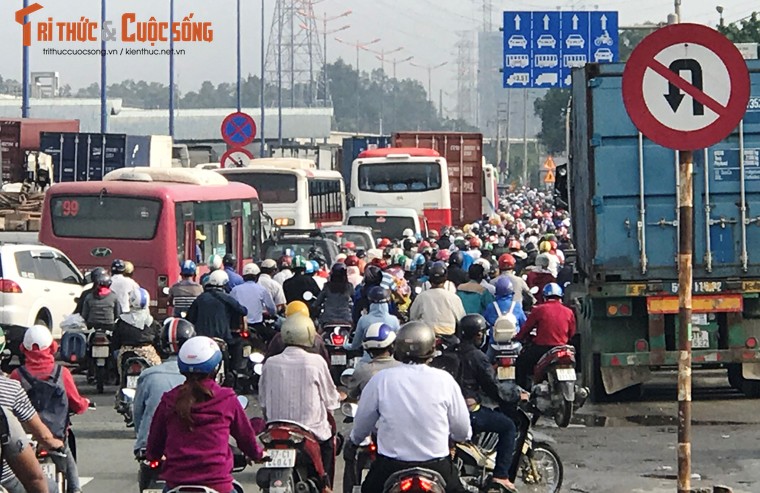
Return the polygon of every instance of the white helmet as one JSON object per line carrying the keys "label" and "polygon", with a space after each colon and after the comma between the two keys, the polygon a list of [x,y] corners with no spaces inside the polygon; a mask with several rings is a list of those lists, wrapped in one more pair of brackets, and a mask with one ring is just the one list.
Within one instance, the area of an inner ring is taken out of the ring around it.
{"label": "white helmet", "polygon": [[208,277],[207,284],[211,286],[222,287],[226,285],[229,281],[229,276],[224,270],[220,269],[212,272]]}
{"label": "white helmet", "polygon": [[203,336],[198,336],[188,339],[181,347],[178,354],[178,365],[180,372],[187,373],[191,373],[210,374],[216,370],[222,360],[222,354],[218,345],[213,339]]}
{"label": "white helmet", "polygon": [[35,349],[33,345],[37,345],[37,349],[43,350],[49,348],[53,342],[53,337],[50,331],[46,326],[40,325],[35,325],[26,330],[23,340],[23,345],[25,349],[30,351]]}
{"label": "white helmet", "polygon": [[490,271],[491,265],[489,261],[483,258],[479,258],[473,262],[475,263],[473,264],[478,264],[482,266],[487,274]]}
{"label": "white helmet", "polygon": [[365,349],[382,349],[387,348],[395,342],[396,338],[396,333],[390,326],[381,322],[370,324],[367,330],[362,344]]}
{"label": "white helmet", "polygon": [[242,276],[246,276],[248,275],[255,276],[259,275],[261,271],[258,265],[252,262],[251,263],[247,263],[243,268],[242,272]]}
{"label": "white helmet", "polygon": [[403,230],[402,235],[404,237],[414,237],[414,231],[410,228],[405,228],[407,229]]}

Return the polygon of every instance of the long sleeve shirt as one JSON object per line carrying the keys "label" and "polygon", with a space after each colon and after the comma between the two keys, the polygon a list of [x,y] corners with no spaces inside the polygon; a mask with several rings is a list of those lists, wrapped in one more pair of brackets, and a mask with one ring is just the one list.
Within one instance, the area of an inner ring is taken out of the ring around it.
{"label": "long sleeve shirt", "polygon": [[154,414],[164,394],[184,382],[185,378],[179,371],[176,357],[173,358],[160,365],[151,367],[144,370],[139,377],[134,402],[134,420],[137,437],[133,449],[137,451],[146,447],[148,435]]}
{"label": "long sleeve shirt", "polygon": [[531,331],[536,328],[536,335],[533,339],[533,343],[540,346],[558,346],[567,344],[569,340],[573,337],[576,331],[576,324],[574,312],[558,301],[551,300],[544,303],[533,308],[526,322],[514,339],[522,341],[528,338]]}
{"label": "long sleeve shirt", "polygon": [[378,453],[386,457],[407,462],[424,462],[447,457],[449,453],[449,437],[455,441],[467,441],[471,435],[470,417],[465,400],[455,379],[447,372],[424,365],[403,364],[397,367],[384,369],[372,377],[362,393],[350,438],[353,443],[359,443],[377,428]]}
{"label": "long sleeve shirt", "polygon": [[327,413],[339,408],[339,394],[333,382],[326,362],[321,356],[308,352],[302,348],[290,346],[285,348],[282,354],[271,357],[265,362],[259,384],[259,401],[268,421],[289,421],[297,423],[313,433],[319,441],[327,440],[333,435]]}
{"label": "long sleeve shirt", "polygon": [[269,314],[274,315],[278,312],[271,295],[267,289],[255,282],[251,281],[247,281],[232,288],[230,296],[247,309],[247,320],[249,324],[255,324],[263,322],[264,310],[265,308]]}
{"label": "long sleeve shirt", "polygon": [[[29,374],[35,378],[42,379],[46,379],[54,373],[56,364],[52,351],[49,348],[45,350],[36,350],[30,351],[23,349],[25,360],[25,367]],[[82,414],[87,410],[90,401],[86,398],[80,395],[72,375],[68,368],[62,366],[61,371],[61,380],[65,388],[70,412],[77,414]],[[14,369],[9,377],[20,382],[22,377],[18,369]]]}
{"label": "long sleeve shirt", "polygon": [[457,322],[466,315],[464,307],[460,298],[455,294],[441,288],[435,288],[424,292],[418,295],[412,305],[410,311],[410,319],[424,322],[429,326],[434,329],[437,335],[451,335],[455,333]]}

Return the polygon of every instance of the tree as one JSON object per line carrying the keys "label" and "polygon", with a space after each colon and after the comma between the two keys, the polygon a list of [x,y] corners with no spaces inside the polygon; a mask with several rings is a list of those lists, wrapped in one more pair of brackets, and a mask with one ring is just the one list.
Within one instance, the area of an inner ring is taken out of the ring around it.
{"label": "tree", "polygon": [[734,43],[756,42],[760,42],[760,18],[758,18],[758,13],[754,12],[750,17],[742,21],[728,24],[724,26],[718,26],[718,30]]}

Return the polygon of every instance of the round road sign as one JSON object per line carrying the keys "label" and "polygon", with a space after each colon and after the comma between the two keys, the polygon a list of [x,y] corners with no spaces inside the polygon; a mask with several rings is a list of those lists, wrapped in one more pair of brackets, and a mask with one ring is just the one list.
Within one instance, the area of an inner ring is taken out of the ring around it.
{"label": "round road sign", "polygon": [[255,138],[257,129],[253,118],[248,114],[241,112],[235,112],[228,115],[223,121],[221,127],[221,134],[224,142],[231,146],[238,147],[243,147],[253,142]]}
{"label": "round road sign", "polygon": [[220,168],[238,168],[247,166],[254,158],[251,152],[244,148],[235,148],[227,151],[222,157],[220,161]]}
{"label": "round road sign", "polygon": [[629,58],[624,71],[622,85],[624,103],[631,120],[644,135],[659,145],[677,150],[692,150],[708,147],[727,137],[739,124],[745,113],[750,93],[750,80],[746,63],[738,49],[723,35],[709,27],[695,24],[676,24],[659,29],[641,41]]}

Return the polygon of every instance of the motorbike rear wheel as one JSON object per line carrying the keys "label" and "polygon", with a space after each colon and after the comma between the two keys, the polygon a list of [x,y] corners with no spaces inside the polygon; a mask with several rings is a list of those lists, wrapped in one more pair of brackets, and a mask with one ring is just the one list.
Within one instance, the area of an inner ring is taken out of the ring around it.
{"label": "motorbike rear wheel", "polygon": [[564,472],[561,460],[551,445],[543,442],[534,442],[530,454],[522,457],[521,464],[515,483],[521,493],[559,493],[564,479]]}
{"label": "motorbike rear wheel", "polygon": [[573,411],[573,402],[566,399],[563,399],[562,403],[559,409],[555,412],[554,417],[555,422],[558,427],[565,428],[569,425],[572,417]]}

